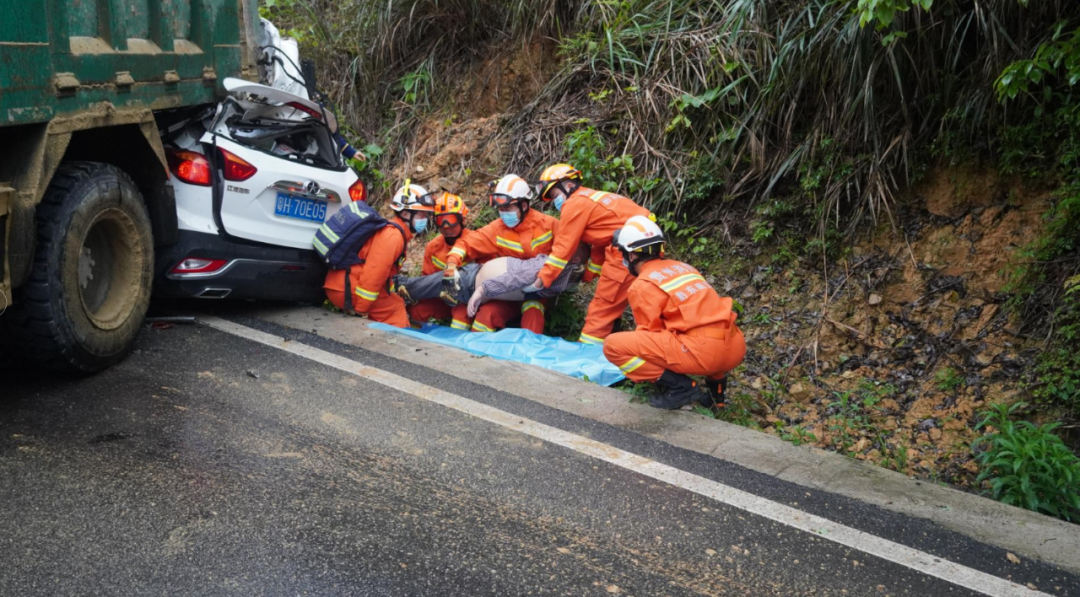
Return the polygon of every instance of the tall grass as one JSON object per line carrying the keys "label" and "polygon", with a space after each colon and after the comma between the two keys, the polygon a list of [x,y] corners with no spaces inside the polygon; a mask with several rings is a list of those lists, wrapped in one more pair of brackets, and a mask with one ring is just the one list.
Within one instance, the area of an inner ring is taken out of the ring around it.
{"label": "tall grass", "polygon": [[[1024,7],[1018,0],[938,0],[930,11],[900,12],[888,28],[860,27],[855,0],[278,0],[269,12],[303,34],[305,50],[318,56],[324,81],[352,124],[369,135],[380,132],[392,143],[406,139],[425,100],[435,104],[462,86],[469,63],[492,53],[509,52],[535,38],[546,38],[558,45],[559,71],[531,103],[508,122],[506,132],[512,140],[508,168],[531,173],[566,154],[563,141],[570,132],[592,125],[602,134],[607,158],[631,155],[638,197],[659,210],[716,215],[718,202],[748,208],[756,201],[777,196],[799,198],[806,213],[814,213],[823,227],[850,228],[864,215],[889,216],[897,191],[918,174],[922,152],[932,140],[948,138],[949,144],[993,152],[994,132],[1011,118],[995,97],[994,80],[1010,62],[1029,56],[1057,20],[1077,19],[1070,0],[1037,0]],[[424,100],[402,102],[401,79],[421,69],[428,73],[431,87]],[[391,146],[390,158],[406,145]]]}

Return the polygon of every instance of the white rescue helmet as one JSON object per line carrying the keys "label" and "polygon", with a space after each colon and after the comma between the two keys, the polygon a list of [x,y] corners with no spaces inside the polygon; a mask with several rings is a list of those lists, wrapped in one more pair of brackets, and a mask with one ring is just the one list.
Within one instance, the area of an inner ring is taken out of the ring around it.
{"label": "white rescue helmet", "polygon": [[[659,226],[648,217],[639,215],[631,217],[621,229],[614,234],[612,242],[627,258],[630,253],[639,252],[650,254],[658,254],[662,251],[665,241],[663,233]],[[654,248],[645,250],[648,246]]]}
{"label": "white rescue helmet", "polygon": [[501,178],[496,182],[489,195],[489,200],[492,206],[497,207],[508,205],[515,203],[527,203],[532,200],[534,193],[533,186],[516,174],[508,174]]}
{"label": "white rescue helmet", "polygon": [[422,187],[412,183],[407,179],[404,185],[397,190],[392,197],[390,205],[395,212],[401,212],[406,210],[417,211],[435,211],[434,198]]}

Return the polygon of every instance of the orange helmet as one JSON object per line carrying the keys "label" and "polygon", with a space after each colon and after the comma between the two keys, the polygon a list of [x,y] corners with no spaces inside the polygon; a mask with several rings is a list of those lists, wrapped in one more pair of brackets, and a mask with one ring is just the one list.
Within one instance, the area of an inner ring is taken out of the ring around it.
{"label": "orange helmet", "polygon": [[435,216],[447,214],[459,214],[463,217],[468,215],[469,210],[460,196],[446,192],[436,193],[435,202]]}
{"label": "orange helmet", "polygon": [[551,201],[547,196],[548,191],[557,183],[564,180],[573,180],[579,183],[582,179],[582,173],[571,165],[564,163],[560,163],[548,167],[541,173],[539,183],[540,183],[539,194],[544,201]]}
{"label": "orange helmet", "polygon": [[435,226],[441,230],[445,228],[449,229],[460,224],[464,225],[464,218],[468,215],[469,210],[460,196],[445,192],[439,192],[434,194]]}

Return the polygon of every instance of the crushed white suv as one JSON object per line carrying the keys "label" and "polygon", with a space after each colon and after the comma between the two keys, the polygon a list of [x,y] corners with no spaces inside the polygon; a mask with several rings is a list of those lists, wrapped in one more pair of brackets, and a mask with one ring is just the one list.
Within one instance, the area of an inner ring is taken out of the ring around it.
{"label": "crushed white suv", "polygon": [[155,295],[169,297],[230,298],[321,302],[325,267],[312,247],[312,237],[325,220],[350,201],[366,201],[367,188],[342,158],[334,115],[306,97],[277,88],[237,79],[223,81],[229,96],[215,107],[194,113],[168,115],[167,122],[160,122],[176,201],[179,243],[158,249]]}

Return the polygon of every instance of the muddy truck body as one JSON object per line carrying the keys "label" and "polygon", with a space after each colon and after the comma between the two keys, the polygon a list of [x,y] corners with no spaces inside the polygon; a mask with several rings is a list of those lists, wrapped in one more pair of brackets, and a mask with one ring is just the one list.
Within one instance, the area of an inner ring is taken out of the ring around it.
{"label": "muddy truck body", "polygon": [[152,288],[154,249],[177,241],[176,209],[159,131],[164,114],[213,104],[223,96],[221,81],[228,77],[258,80],[254,31],[258,23],[257,0],[0,0],[0,181],[0,363],[25,363],[87,374],[115,364],[128,353],[144,321]]}

